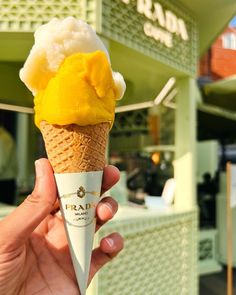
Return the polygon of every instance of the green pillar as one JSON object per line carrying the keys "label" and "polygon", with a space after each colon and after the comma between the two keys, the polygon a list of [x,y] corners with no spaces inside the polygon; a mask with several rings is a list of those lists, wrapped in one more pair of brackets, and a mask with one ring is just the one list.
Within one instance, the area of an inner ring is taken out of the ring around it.
{"label": "green pillar", "polygon": [[195,84],[195,80],[191,78],[185,78],[178,80],[178,89],[176,115],[175,133],[176,139],[175,137],[176,151],[174,165],[175,177],[177,184],[176,189],[175,204],[176,208],[183,209],[191,209],[195,207],[196,203],[196,113]]}

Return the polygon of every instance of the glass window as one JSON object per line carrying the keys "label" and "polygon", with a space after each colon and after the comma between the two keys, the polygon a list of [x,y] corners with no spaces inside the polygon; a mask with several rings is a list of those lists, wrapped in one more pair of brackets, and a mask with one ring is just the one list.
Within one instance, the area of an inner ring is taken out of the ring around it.
{"label": "glass window", "polygon": [[236,50],[236,34],[232,33],[228,33],[224,35],[223,38],[223,48]]}

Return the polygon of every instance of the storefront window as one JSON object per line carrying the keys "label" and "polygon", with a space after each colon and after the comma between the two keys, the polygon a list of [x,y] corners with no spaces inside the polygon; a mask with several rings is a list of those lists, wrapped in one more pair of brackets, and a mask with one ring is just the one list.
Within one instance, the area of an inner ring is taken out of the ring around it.
{"label": "storefront window", "polygon": [[161,104],[156,107],[126,112],[116,114],[116,119],[110,135],[109,152],[110,150],[110,163],[116,165],[126,176],[128,192],[128,197],[129,201],[140,205],[144,204],[145,195],[157,196],[161,196],[165,184],[168,179],[173,177],[173,167],[174,151],[173,147],[175,143],[174,137],[175,115],[175,109],[168,107],[163,104]]}
{"label": "storefront window", "polygon": [[12,205],[20,204],[32,190],[34,185],[35,177],[34,164],[35,160],[41,157],[46,157],[46,154],[42,137],[40,131],[35,127],[34,122],[33,110],[30,108],[26,108],[18,106],[4,104],[0,104],[3,109],[0,109],[0,203],[4,203]]}

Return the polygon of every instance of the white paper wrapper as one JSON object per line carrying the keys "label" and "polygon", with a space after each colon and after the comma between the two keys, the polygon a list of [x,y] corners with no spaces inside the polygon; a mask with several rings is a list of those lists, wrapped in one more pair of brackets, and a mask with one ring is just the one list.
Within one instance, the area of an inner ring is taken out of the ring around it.
{"label": "white paper wrapper", "polygon": [[93,243],[93,239],[95,231],[96,222],[95,217],[96,211],[96,207],[99,201],[100,197],[102,179],[103,171],[97,171],[95,172],[67,173],[61,174],[55,174],[60,200],[61,210],[63,216],[69,245],[72,259],[75,271],[81,294],[81,295],[85,295],[87,287]]}

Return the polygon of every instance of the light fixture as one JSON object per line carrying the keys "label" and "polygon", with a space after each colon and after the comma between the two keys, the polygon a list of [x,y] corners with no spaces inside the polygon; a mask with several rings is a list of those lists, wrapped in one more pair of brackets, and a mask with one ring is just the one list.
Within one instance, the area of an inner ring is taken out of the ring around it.
{"label": "light fixture", "polygon": [[18,112],[23,113],[34,114],[34,109],[32,108],[19,106],[15,105],[0,103],[0,110],[5,110]]}
{"label": "light fixture", "polygon": [[178,91],[175,87],[166,97],[164,101],[163,100],[163,105],[170,108],[175,109],[176,109],[176,103],[173,102],[174,97],[177,95]]}
{"label": "light fixture", "polygon": [[176,82],[176,79],[173,77],[171,77],[167,82],[154,100],[150,100],[150,101],[133,104],[122,106],[120,106],[116,107],[115,112],[117,113],[131,111],[148,108],[151,108],[158,105],[165,99],[167,95],[171,90],[174,86]]}
{"label": "light fixture", "polygon": [[155,97],[154,104],[156,105],[160,104],[172,88],[175,84],[176,83],[176,79],[173,77],[171,77],[167,82],[160,92],[156,98]]}
{"label": "light fixture", "polygon": [[154,152],[153,154],[152,152],[151,158],[152,162],[156,165],[158,165],[160,161],[160,152]]}

